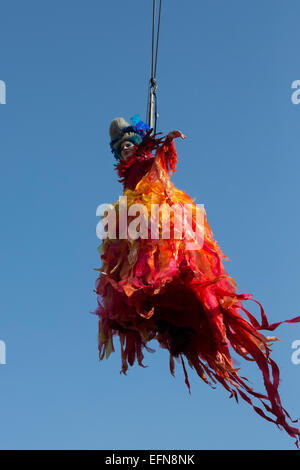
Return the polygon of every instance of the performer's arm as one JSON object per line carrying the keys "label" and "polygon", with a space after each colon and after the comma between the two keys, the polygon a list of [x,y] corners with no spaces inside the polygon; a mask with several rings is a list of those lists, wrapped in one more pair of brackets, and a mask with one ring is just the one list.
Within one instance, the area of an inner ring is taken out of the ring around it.
{"label": "performer's arm", "polygon": [[168,133],[166,137],[159,148],[156,155],[159,162],[162,168],[168,172],[172,172],[176,171],[177,155],[174,142],[174,139],[179,137],[185,140],[185,136],[180,130],[175,130]]}

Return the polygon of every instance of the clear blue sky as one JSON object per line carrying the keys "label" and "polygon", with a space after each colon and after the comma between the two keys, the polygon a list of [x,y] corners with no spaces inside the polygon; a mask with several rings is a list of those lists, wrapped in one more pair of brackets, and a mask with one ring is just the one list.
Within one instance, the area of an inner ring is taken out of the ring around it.
{"label": "clear blue sky", "polygon": [[[147,81],[149,77],[152,1],[51,0],[13,0],[1,3],[0,56],[0,78],[7,84],[7,105],[0,105],[1,203],[1,262],[0,339],[6,342],[8,364],[0,366],[0,447],[9,449],[294,449],[293,439],[257,415],[248,404],[232,402],[223,388],[211,389],[190,370],[192,396],[188,394],[181,367],[177,366],[175,380],[168,372],[168,353],[155,345],[156,353],[145,355],[146,370],[136,366],[129,370],[127,377],[121,376],[119,346],[109,360],[99,363],[97,348],[97,317],[89,313],[96,309],[96,297],[93,291],[99,265],[96,208],[99,204],[116,200],[121,193],[109,147],[108,130],[111,119],[121,115],[128,119],[137,112],[145,117]],[[299,183],[300,106],[291,103],[291,83],[300,78],[299,31],[300,4],[298,0],[194,1],[164,0],[158,68],[160,132],[180,128],[188,138],[178,143],[179,165],[173,182],[205,206],[215,237],[231,261],[225,267],[236,278],[240,292],[252,293],[262,302],[271,322],[280,321],[300,314],[299,283],[300,246]],[[293,417],[300,417],[300,367],[291,363],[291,343],[300,337],[300,325],[282,325],[275,333],[283,340],[273,345],[273,355],[281,370],[280,391],[283,403]],[[264,391],[258,369],[240,360],[240,366],[258,390]]]}

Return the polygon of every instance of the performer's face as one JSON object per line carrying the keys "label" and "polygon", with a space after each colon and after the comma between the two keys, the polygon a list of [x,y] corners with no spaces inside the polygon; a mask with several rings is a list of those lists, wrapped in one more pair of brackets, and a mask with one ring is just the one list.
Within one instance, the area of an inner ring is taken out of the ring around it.
{"label": "performer's face", "polygon": [[123,141],[121,145],[121,156],[123,160],[128,160],[126,159],[130,158],[134,151],[134,147],[135,147],[133,143],[129,141]]}

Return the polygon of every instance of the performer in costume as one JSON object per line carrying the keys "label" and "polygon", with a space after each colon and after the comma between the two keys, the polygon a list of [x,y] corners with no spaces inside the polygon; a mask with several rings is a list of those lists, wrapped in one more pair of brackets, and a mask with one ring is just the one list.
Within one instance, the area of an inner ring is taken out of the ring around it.
{"label": "performer in costume", "polygon": [[[99,354],[100,360],[114,351],[113,337],[117,335],[120,339],[123,373],[136,361],[143,367],[143,350],[152,351],[146,343],[155,338],[161,347],[168,349],[170,356],[170,371],[174,376],[175,364],[174,359],[181,362],[185,376],[185,382],[190,390],[185,360],[207,384],[221,383],[238,402],[238,395],[251,405],[258,414],[282,428],[299,443],[300,431],[290,423],[291,418],[282,405],[278,391],[279,371],[277,364],[272,360],[270,344],[278,338],[264,336],[259,330],[273,330],[283,322],[270,324],[261,305],[249,295],[239,294],[234,280],[228,275],[223,265],[224,256],[209,227],[204,209],[200,207],[184,192],[176,188],[170,180],[171,175],[176,169],[177,156],[173,139],[186,137],[179,131],[173,131],[164,138],[152,137],[150,128],[135,115],[130,125],[122,118],[115,118],[110,125],[111,148],[118,161],[116,168],[124,189],[128,212],[137,203],[145,207],[140,226],[153,220],[153,206],[163,207],[161,217],[156,218],[158,231],[154,237],[149,223],[147,234],[137,238],[130,238],[128,228],[134,217],[129,215],[125,236],[124,227],[120,227],[121,199],[114,204],[116,215],[116,237],[104,239],[100,248],[102,264],[100,275],[96,283],[96,291],[98,295],[98,307],[95,313],[99,316]],[[233,366],[230,348],[247,360],[255,361],[262,374],[265,387],[265,394],[255,392]],[[243,305],[249,299],[260,305],[261,315],[261,324]],[[200,234],[198,249],[190,249],[191,234]],[[188,221],[185,215],[185,207],[192,207],[193,212]],[[170,223],[170,237],[164,237],[166,222]],[[166,207],[180,207],[182,211],[174,211],[171,216]],[[286,322],[300,322],[300,316]],[[179,227],[183,227],[180,238],[176,232]]]}

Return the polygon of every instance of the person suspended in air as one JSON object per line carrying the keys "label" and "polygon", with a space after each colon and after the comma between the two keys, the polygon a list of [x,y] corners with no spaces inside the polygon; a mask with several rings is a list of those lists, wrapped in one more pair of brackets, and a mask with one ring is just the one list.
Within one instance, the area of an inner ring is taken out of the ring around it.
{"label": "person suspended in air", "polygon": [[[283,322],[270,324],[261,304],[248,295],[238,293],[235,281],[224,268],[225,256],[213,236],[204,208],[198,205],[183,191],[175,187],[171,180],[172,173],[176,171],[177,155],[173,139],[186,137],[179,131],[173,131],[165,137],[152,136],[149,127],[136,114],[130,124],[122,118],[115,118],[110,124],[111,149],[117,160],[116,169],[124,188],[123,195],[113,206],[116,215],[114,236],[103,239],[100,249],[102,265],[96,284],[98,307],[95,312],[99,319],[99,356],[101,360],[114,350],[113,337],[119,337],[121,349],[122,374],[136,362],[143,367],[144,351],[153,351],[147,344],[155,339],[161,347],[169,351],[169,364],[171,375],[175,373],[175,361],[181,363],[184,372],[186,385],[190,390],[186,362],[204,382],[213,386],[219,382],[237,401],[239,396],[251,405],[258,414],[282,428],[299,443],[300,431],[290,423],[290,416],[282,405],[278,390],[279,380],[279,368],[271,357],[271,344],[278,338],[262,335],[261,330],[272,331]],[[232,350],[246,360],[255,362],[262,375],[265,388],[264,394],[254,391],[233,365]],[[244,306],[248,299],[258,303],[261,311],[261,323]],[[120,215],[124,208],[126,200],[126,225],[120,223]],[[142,206],[143,210],[138,215],[135,209]],[[300,322],[299,317],[285,322]]]}

